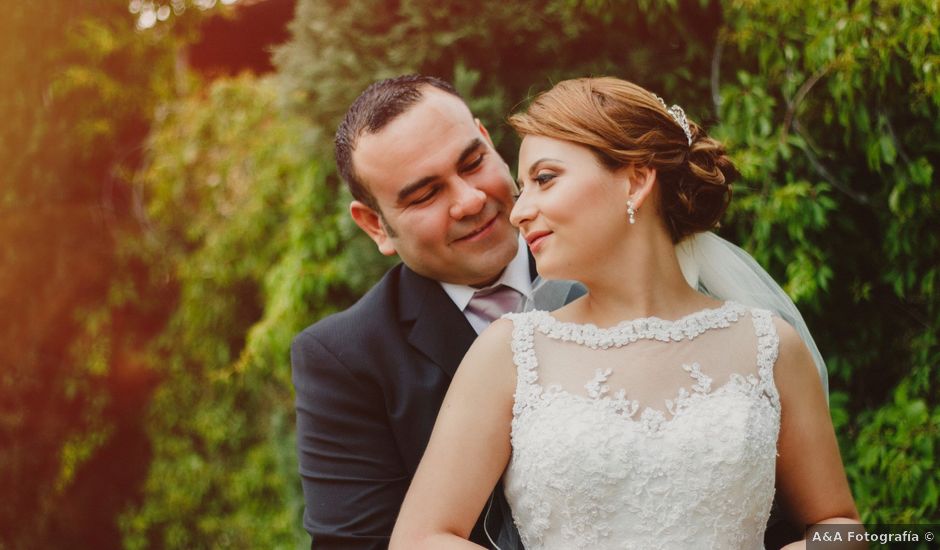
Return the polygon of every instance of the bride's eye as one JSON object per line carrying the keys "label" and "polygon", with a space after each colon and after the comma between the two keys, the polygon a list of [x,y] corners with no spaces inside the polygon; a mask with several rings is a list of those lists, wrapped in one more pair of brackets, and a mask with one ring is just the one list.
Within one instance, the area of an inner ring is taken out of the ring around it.
{"label": "bride's eye", "polygon": [[551,172],[545,171],[543,172],[539,172],[533,179],[537,184],[541,186],[555,178],[557,175]]}

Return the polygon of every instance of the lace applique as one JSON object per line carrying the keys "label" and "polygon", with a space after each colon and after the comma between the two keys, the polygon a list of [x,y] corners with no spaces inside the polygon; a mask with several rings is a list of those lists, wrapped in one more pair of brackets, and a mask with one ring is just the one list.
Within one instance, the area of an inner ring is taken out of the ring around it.
{"label": "lace applique", "polygon": [[605,383],[613,372],[611,368],[605,370],[597,369],[596,373],[594,378],[584,386],[587,392],[590,397],[596,399],[600,398],[609,392],[609,387]]}
{"label": "lace applique", "polygon": [[[509,315],[513,321],[512,352],[518,374],[511,434],[513,451],[503,486],[526,549],[701,548],[733,549],[762,547],[763,535],[773,497],[780,404],[772,374],[780,343],[770,313],[729,303],[719,308],[696,313],[674,322],[651,319],[626,322],[609,329],[559,322],[543,311]],[[733,373],[718,388],[697,361],[689,361],[681,366],[694,382],[665,403],[669,414],[647,407],[638,416],[639,402],[627,398],[627,390],[608,387],[615,369],[597,369],[584,386],[587,395],[576,395],[555,384],[542,388],[534,344],[535,333],[601,350],[647,339],[663,342],[688,341],[708,330],[727,327],[749,312],[757,339],[756,374]]]}
{"label": "lace applique", "polygon": [[672,416],[678,414],[680,408],[695,394],[699,394],[703,395],[708,393],[711,387],[712,382],[712,378],[701,372],[701,366],[696,362],[689,365],[681,365],[684,370],[697,382],[691,387],[694,393],[689,392],[685,387],[679,389],[677,397],[671,400],[667,399],[665,403],[667,409]]}
{"label": "lace applique", "polygon": [[759,378],[754,380],[753,384],[758,385],[771,402],[775,409],[779,410],[780,406],[779,397],[773,378],[773,368],[779,353],[779,337],[776,330],[771,312],[766,310],[754,309],[751,315],[758,339],[758,355],[757,362]]}
{"label": "lace applique", "polygon": [[697,383],[691,387],[695,391],[702,393],[706,393],[711,389],[712,378],[702,373],[700,363],[695,362],[690,365],[682,365],[683,370],[689,372],[691,376]]}
{"label": "lace applique", "polygon": [[664,342],[690,340],[711,329],[728,327],[739,319],[740,315],[746,312],[746,308],[734,302],[725,302],[720,308],[708,309],[693,313],[675,321],[664,320],[656,317],[651,317],[621,322],[614,327],[600,328],[593,324],[581,324],[559,321],[546,312],[531,312],[540,314],[536,320],[538,330],[551,338],[574,342],[595,349],[607,349],[611,347],[622,347],[642,339],[651,339]]}
{"label": "lace applique", "polygon": [[533,311],[528,313],[517,313],[503,315],[512,320],[514,324],[512,335],[511,346],[514,362],[517,367],[517,384],[513,409],[513,416],[517,416],[528,406],[536,401],[542,393],[542,389],[537,383],[537,375],[536,371],[537,363],[534,348],[533,315],[544,312]]}
{"label": "lace applique", "polygon": [[630,400],[626,398],[626,392],[624,389],[620,389],[615,393],[613,398],[608,400],[610,403],[610,407],[613,412],[621,416],[629,418],[633,416],[639,408],[639,403],[635,400]]}
{"label": "lace applique", "polygon": [[[632,417],[638,409],[639,405],[637,401],[626,399],[626,389],[621,389],[609,397],[610,389],[606,383],[613,371],[611,368],[605,370],[597,369],[593,379],[584,385],[589,398],[597,400],[617,415],[628,417]],[[552,386],[553,393],[560,394],[566,394],[559,385]],[[567,396],[577,398],[578,396],[568,394]]]}

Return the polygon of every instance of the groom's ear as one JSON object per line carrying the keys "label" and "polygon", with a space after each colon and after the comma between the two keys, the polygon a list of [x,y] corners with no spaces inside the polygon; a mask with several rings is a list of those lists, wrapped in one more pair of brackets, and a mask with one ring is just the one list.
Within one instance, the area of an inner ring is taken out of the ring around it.
{"label": "groom's ear", "polygon": [[648,166],[640,166],[632,165],[624,168],[624,177],[626,178],[627,190],[627,197],[632,203],[635,209],[639,209],[652,192],[657,180],[656,174],[656,169]]}
{"label": "groom's ear", "polygon": [[489,133],[479,118],[473,118],[480,132],[491,147],[495,149],[495,145],[494,145]]}
{"label": "groom's ear", "polygon": [[350,214],[355,223],[375,242],[379,251],[384,255],[390,256],[396,253],[395,245],[390,236],[388,226],[380,214],[362,202],[355,200],[351,202],[349,209]]}

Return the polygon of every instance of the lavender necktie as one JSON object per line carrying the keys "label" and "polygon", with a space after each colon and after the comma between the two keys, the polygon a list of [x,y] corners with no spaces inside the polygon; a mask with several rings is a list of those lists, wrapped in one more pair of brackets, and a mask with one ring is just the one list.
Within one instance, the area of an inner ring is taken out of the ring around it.
{"label": "lavender necktie", "polygon": [[467,310],[489,323],[499,318],[506,313],[518,311],[524,298],[521,293],[505,285],[497,285],[497,286],[476,291],[467,306]]}

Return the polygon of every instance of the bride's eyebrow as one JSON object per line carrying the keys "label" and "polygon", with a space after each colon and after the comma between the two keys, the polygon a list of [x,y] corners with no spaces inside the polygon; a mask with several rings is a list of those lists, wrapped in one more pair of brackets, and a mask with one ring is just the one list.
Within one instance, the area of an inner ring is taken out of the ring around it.
{"label": "bride's eyebrow", "polygon": [[560,159],[547,158],[542,158],[534,162],[530,167],[528,173],[530,180],[535,174],[542,164],[547,163],[552,163],[565,164]]}
{"label": "bride's eyebrow", "polygon": [[[550,158],[545,157],[538,160],[533,163],[530,167],[528,171],[528,177],[531,179],[542,163],[551,162],[557,163],[564,164],[562,160]],[[520,191],[523,189],[524,183],[522,176],[519,176],[516,181],[517,187]]]}

